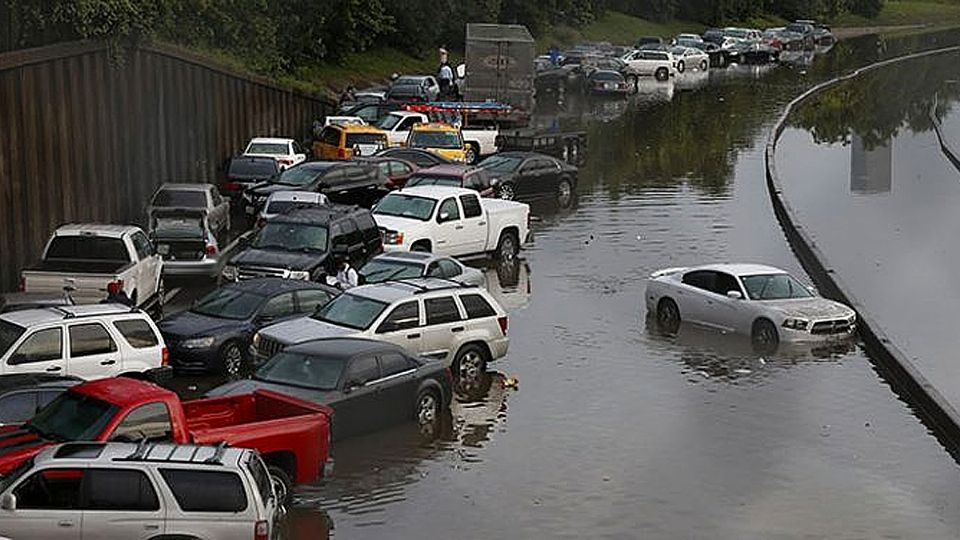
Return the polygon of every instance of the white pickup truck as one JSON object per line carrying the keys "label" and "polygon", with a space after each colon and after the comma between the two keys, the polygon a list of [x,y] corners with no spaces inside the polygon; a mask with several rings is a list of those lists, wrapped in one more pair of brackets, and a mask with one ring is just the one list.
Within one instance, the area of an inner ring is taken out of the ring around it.
{"label": "white pickup truck", "polygon": [[[401,146],[405,144],[412,126],[419,123],[430,123],[428,116],[422,113],[409,111],[391,111],[376,127],[386,132],[390,146]],[[466,154],[466,163],[475,164],[483,157],[496,153],[497,149],[496,140],[500,131],[494,127],[486,128],[478,128],[469,127],[461,128]]]}
{"label": "white pickup truck", "polygon": [[59,227],[48,242],[40,262],[21,272],[21,288],[24,292],[53,293],[69,289],[76,303],[93,303],[106,299],[108,285],[117,281],[130,300],[139,307],[159,307],[162,302],[162,261],[145,233],[137,226],[88,224],[71,224]]}
{"label": "white pickup truck", "polygon": [[505,259],[512,259],[518,254],[521,244],[528,235],[529,205],[496,199],[481,199],[476,191],[457,187],[424,186],[403,189],[389,193],[373,208],[373,215],[383,235],[384,251],[423,251],[452,256],[468,256],[492,254]]}

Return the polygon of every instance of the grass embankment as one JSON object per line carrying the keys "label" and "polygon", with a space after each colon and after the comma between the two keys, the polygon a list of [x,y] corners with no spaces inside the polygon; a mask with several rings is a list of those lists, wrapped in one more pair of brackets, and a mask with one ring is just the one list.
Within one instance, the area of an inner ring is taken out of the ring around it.
{"label": "grass embankment", "polygon": [[841,16],[833,22],[833,27],[873,27],[914,25],[947,26],[960,24],[960,1],[939,1],[887,0],[881,13],[873,19],[847,14]]}

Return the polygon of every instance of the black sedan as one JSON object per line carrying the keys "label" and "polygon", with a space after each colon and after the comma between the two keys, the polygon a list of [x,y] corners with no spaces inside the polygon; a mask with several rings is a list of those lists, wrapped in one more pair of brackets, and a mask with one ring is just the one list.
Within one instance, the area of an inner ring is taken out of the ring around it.
{"label": "black sedan", "polygon": [[53,375],[42,373],[20,374],[0,375],[0,426],[19,425],[34,417],[35,413],[67,389],[83,381],[79,378]]}
{"label": "black sedan", "polygon": [[489,171],[497,187],[500,198],[507,200],[530,200],[545,196],[555,196],[560,206],[566,207],[573,198],[578,176],[577,168],[553,157],[531,152],[502,152],[489,157],[477,165]]}
{"label": "black sedan", "polygon": [[159,323],[160,330],[169,349],[171,364],[177,372],[217,372],[236,377],[244,368],[248,358],[247,352],[254,333],[266,325],[288,319],[311,314],[339,293],[338,289],[313,282],[278,278],[263,278],[227,284],[203,297],[188,310],[169,317]]}
{"label": "black sedan", "polygon": [[402,159],[415,164],[420,168],[424,168],[442,164],[449,164],[453,162],[439,155],[429,151],[421,149],[400,147],[395,147],[382,150],[376,153],[375,156],[380,157],[389,157]]}
{"label": "black sedan", "polygon": [[245,211],[250,218],[259,213],[270,194],[279,191],[307,191],[323,193],[333,202],[337,203],[365,205],[379,199],[387,189],[387,178],[382,175],[379,168],[371,164],[356,162],[332,161],[309,161],[290,168],[267,181],[254,185],[244,193]]}
{"label": "black sedan", "polygon": [[629,93],[630,88],[622,74],[616,71],[608,70],[594,70],[589,73],[585,80],[585,90],[596,95],[619,96],[625,96]]}
{"label": "black sedan", "polygon": [[210,390],[207,396],[219,396],[245,394],[258,389],[269,389],[332,407],[334,411],[333,438],[339,439],[414,420],[424,435],[430,437],[436,434],[442,413],[451,403],[453,390],[451,372],[439,362],[412,357],[401,347],[385,342],[354,338],[330,338],[311,341],[289,347],[274,356],[255,372],[251,380],[235,381]]}

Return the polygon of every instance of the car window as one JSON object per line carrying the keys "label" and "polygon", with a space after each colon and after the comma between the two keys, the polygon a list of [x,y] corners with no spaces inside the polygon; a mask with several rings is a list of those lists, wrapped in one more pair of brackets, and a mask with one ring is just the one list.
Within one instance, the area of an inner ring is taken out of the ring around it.
{"label": "car window", "polygon": [[378,365],[376,357],[371,356],[354,358],[348,369],[345,381],[351,384],[358,384],[362,385],[366,383],[380,378]]}
{"label": "car window", "polygon": [[482,212],[482,208],[478,196],[470,194],[472,195],[464,195],[460,196],[461,203],[463,206],[464,214],[464,218],[467,219],[481,216]]}
{"label": "car window", "polygon": [[301,146],[298,142],[294,141],[292,144],[293,152],[296,154],[303,154],[304,152],[303,148]]}
{"label": "car window", "polygon": [[490,181],[486,174],[486,172],[481,170],[466,176],[464,183],[464,187],[480,191],[484,190],[490,186]]}
{"label": "car window", "polygon": [[418,301],[410,301],[399,305],[388,315],[377,329],[377,333],[383,333],[411,329],[419,326],[419,319],[420,313]]}
{"label": "car window", "polygon": [[340,136],[340,130],[332,126],[328,126],[321,131],[320,137],[321,141],[325,144],[336,146],[339,146]]}
{"label": "car window", "polygon": [[382,377],[386,377],[407,371],[417,367],[406,357],[399,353],[385,353],[380,355],[380,361]]}
{"label": "car window", "polygon": [[357,213],[354,218],[360,230],[363,239],[368,242],[379,240],[380,232],[374,219],[371,214],[365,212],[361,213]]}
{"label": "car window", "polygon": [[117,346],[113,339],[102,325],[98,323],[72,325],[69,329],[70,341],[70,354],[71,358],[77,358],[94,355],[107,354],[117,351]]}
{"label": "car window", "polygon": [[209,191],[211,198],[212,196],[213,205],[216,206],[222,205],[224,201],[222,195],[217,191],[212,189]]}
{"label": "car window", "polygon": [[169,412],[165,404],[159,402],[155,402],[138,407],[131,411],[127,415],[116,427],[108,440],[115,441],[125,441],[129,442],[138,441],[145,438],[150,441],[167,441],[172,440],[172,429]]}
{"label": "car window", "polygon": [[342,221],[341,224],[344,234],[349,245],[357,245],[362,244],[362,238],[359,230],[355,222],[352,219],[348,218]]}
{"label": "car window", "polygon": [[293,293],[289,292],[275,297],[266,302],[258,315],[262,318],[280,318],[294,313],[297,311],[295,307]]}
{"label": "car window", "polygon": [[693,271],[685,274],[682,279],[683,283],[697,288],[709,291],[713,290],[715,281],[714,272],[710,271]]}
{"label": "car window", "polygon": [[297,301],[297,311],[301,313],[312,313],[327,303],[333,295],[323,290],[314,289],[316,290],[300,290],[295,293]]}
{"label": "car window", "polygon": [[262,502],[265,503],[274,495],[271,479],[266,467],[260,458],[255,452],[250,452],[247,467],[254,480]]}
{"label": "car window", "polygon": [[83,473],[82,469],[46,469],[35,473],[17,487],[13,492],[17,499],[17,510],[47,510],[51,509],[60,510],[77,509],[79,505]]}
{"label": "car window", "polygon": [[412,173],[413,170],[411,166],[405,163],[398,161],[390,161],[390,170],[391,174],[396,175],[406,175]]}
{"label": "car window", "polygon": [[44,390],[39,392],[38,398],[37,409],[45,408],[44,407],[60,395],[64,390]]}
{"label": "car window", "polygon": [[117,330],[132,347],[137,348],[148,348],[156,346],[159,342],[156,335],[147,322],[141,319],[131,319],[113,322],[113,325]]}
{"label": "car window", "polygon": [[[447,222],[452,221],[459,220],[460,216],[459,213],[459,209],[455,198],[451,197],[451,198],[446,199],[441,203],[438,215],[438,222]],[[442,221],[440,221],[440,218],[445,212],[448,216]]]}
{"label": "car window", "polygon": [[456,263],[447,259],[441,259],[437,264],[439,265],[441,277],[449,278],[459,276],[462,272],[462,268]]}
{"label": "car window", "polygon": [[154,252],[151,243],[143,232],[138,231],[130,235],[139,259],[144,259],[153,255]]}
{"label": "car window", "polygon": [[496,311],[484,297],[478,294],[462,294],[460,299],[469,319],[488,317],[496,315]]}
{"label": "car window", "polygon": [[246,494],[243,484],[238,475],[232,472],[177,469],[160,469],[160,474],[172,492],[180,509],[186,512],[210,512],[233,513],[241,512],[247,508],[247,501]]}
{"label": "car window", "polygon": [[732,275],[720,272],[715,273],[715,281],[713,289],[714,292],[720,295],[726,296],[729,291],[738,291],[742,296],[743,292],[736,280]]}
{"label": "car window", "polygon": [[443,324],[453,322],[460,321],[461,317],[453,297],[441,297],[437,298],[428,299],[424,301],[426,313],[427,325]]}
{"label": "car window", "polygon": [[10,394],[0,398],[0,424],[10,425],[11,424],[19,424],[28,420],[33,417],[37,409],[37,392],[33,391],[25,391]]}
{"label": "car window", "polygon": [[8,361],[8,365],[16,365],[56,360],[63,357],[62,352],[62,330],[59,328],[54,328],[39,331],[28,337],[17,349],[13,354]]}
{"label": "car window", "polygon": [[86,473],[83,484],[85,499],[84,510],[140,511],[154,511],[159,510],[159,501],[154,487],[144,472],[137,470],[109,469],[89,469]]}

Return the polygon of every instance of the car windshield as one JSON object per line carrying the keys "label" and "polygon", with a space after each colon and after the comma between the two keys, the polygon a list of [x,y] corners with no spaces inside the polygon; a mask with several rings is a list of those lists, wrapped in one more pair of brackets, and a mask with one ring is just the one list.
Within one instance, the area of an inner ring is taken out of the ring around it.
{"label": "car windshield", "polygon": [[276,174],[278,169],[276,162],[272,159],[235,159],[231,161],[228,172],[228,176],[233,177],[248,177],[263,178],[272,176]]}
{"label": "car windshield", "polygon": [[489,171],[508,173],[516,171],[523,160],[523,158],[515,156],[508,156],[494,155],[481,161],[478,166]]}
{"label": "car windshield", "polygon": [[341,294],[320,309],[311,317],[317,320],[358,330],[364,330],[370,327],[380,314],[389,306],[385,303],[352,294]]}
{"label": "car windshield", "polygon": [[270,180],[274,183],[295,186],[303,186],[309,184],[323,172],[323,169],[318,170],[317,168],[300,166],[290,168],[284,171],[279,175]]}
{"label": "car windshield", "polygon": [[307,355],[285,352],[280,352],[274,356],[254,374],[254,379],[261,381],[284,385],[288,385],[319,390],[332,390],[336,388],[346,363],[346,359],[334,358],[319,358]]}
{"label": "car windshield", "polygon": [[113,418],[117,410],[116,406],[92,397],[68,391],[63,393],[38,412],[36,416],[26,424],[27,428],[43,437],[58,441],[95,440],[101,433],[105,427]]}
{"label": "car windshield", "polygon": [[207,208],[207,203],[206,195],[203,191],[190,190],[162,189],[155,195],[152,206],[164,207]]}
{"label": "car windshield", "polygon": [[320,206],[320,203],[313,201],[308,201],[277,200],[270,203],[265,211],[268,214],[282,214],[292,209],[296,208],[315,207]]}
{"label": "car windshield", "polygon": [[748,34],[745,30],[733,29],[726,31],[726,35],[732,37],[736,38],[741,39],[747,38]]}
{"label": "car windshield", "polygon": [[408,180],[406,187],[425,186],[430,186],[434,185],[438,186],[459,187],[463,186],[461,177],[451,176],[415,175]]}
{"label": "car windshield", "polygon": [[437,203],[435,200],[426,198],[397,193],[392,193],[384,197],[377,205],[372,212],[376,215],[383,215],[417,219],[423,221],[429,221],[433,215],[434,209]]}
{"label": "car windshield", "polygon": [[250,318],[264,301],[264,297],[228,287],[215,290],[202,298],[189,310],[198,314],[212,317],[235,320],[244,320]]}
{"label": "car windshield", "polygon": [[751,300],[774,300],[804,298],[809,298],[813,296],[807,287],[788,274],[767,274],[763,275],[741,276],[742,281]]}
{"label": "car windshield", "polygon": [[9,322],[0,320],[0,357],[2,357],[13,345],[25,331],[25,328],[19,326]]}
{"label": "car windshield", "polygon": [[327,251],[328,229],[324,226],[295,223],[267,223],[258,233],[250,245],[258,249],[277,249],[287,251],[294,251],[323,253]]}
{"label": "car windshield", "polygon": [[462,140],[459,133],[454,131],[416,131],[411,133],[408,146],[416,148],[458,149],[462,147]]}
{"label": "car windshield", "polygon": [[360,272],[364,277],[366,283],[378,283],[391,280],[415,278],[421,276],[424,267],[419,263],[389,259],[374,259],[363,266]]}
{"label": "car windshield", "polygon": [[287,155],[290,149],[286,143],[266,143],[254,142],[249,145],[245,153],[250,154],[279,155]]}

